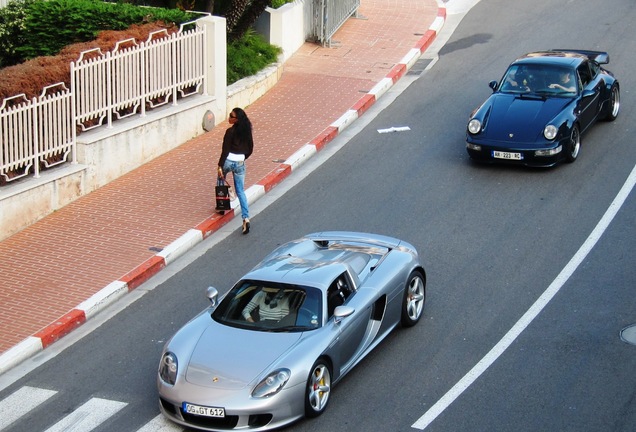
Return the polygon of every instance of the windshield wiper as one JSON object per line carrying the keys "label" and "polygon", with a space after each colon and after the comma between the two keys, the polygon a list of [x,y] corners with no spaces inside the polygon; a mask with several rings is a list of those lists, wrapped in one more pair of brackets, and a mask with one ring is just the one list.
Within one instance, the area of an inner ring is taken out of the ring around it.
{"label": "windshield wiper", "polygon": [[310,329],[306,326],[286,326],[282,327],[268,329],[273,332],[281,332],[298,331],[302,331]]}
{"label": "windshield wiper", "polygon": [[547,99],[547,95],[543,92],[532,92],[528,93],[523,93],[519,95],[520,98],[527,99],[541,100],[545,100]]}

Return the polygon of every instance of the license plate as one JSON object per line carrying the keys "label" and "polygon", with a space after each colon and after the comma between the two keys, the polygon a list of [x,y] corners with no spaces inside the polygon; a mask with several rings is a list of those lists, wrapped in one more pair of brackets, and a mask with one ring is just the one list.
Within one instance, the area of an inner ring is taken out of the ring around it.
{"label": "license plate", "polygon": [[519,153],[512,152],[492,151],[492,157],[495,158],[511,160],[522,160],[523,158],[523,154]]}
{"label": "license plate", "polygon": [[187,413],[200,416],[221,418],[225,417],[225,412],[224,408],[216,407],[211,407],[196,405],[184,402],[183,405],[183,411]]}

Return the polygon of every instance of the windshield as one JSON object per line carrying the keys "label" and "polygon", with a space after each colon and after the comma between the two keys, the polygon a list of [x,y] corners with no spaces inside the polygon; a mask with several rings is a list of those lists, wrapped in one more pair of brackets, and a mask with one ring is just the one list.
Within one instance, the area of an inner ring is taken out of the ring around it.
{"label": "windshield", "polygon": [[303,331],[312,330],[319,327],[322,322],[322,308],[321,291],[316,288],[259,281],[241,281],[227,294],[211,316],[218,322],[227,325],[261,331]]}
{"label": "windshield", "polygon": [[543,96],[561,96],[570,97],[576,95],[578,88],[578,81],[576,73],[573,69],[550,65],[527,65],[514,65],[510,66],[500,84],[500,92],[512,94],[535,94]]}

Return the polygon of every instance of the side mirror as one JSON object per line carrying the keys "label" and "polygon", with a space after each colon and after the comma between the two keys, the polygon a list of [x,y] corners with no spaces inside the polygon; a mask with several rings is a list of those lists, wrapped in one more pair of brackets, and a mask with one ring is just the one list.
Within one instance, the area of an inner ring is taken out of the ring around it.
{"label": "side mirror", "polygon": [[596,92],[592,89],[593,90],[587,89],[583,91],[582,96],[584,98],[586,98],[591,97],[596,95]]}
{"label": "side mirror", "polygon": [[494,80],[492,81],[490,81],[488,85],[494,91],[496,91],[498,87],[498,82]]}
{"label": "side mirror", "polygon": [[207,288],[206,293],[207,296],[213,307],[217,305],[218,294],[218,290],[211,286]]}
{"label": "side mirror", "polygon": [[336,325],[340,322],[345,318],[351,315],[355,312],[355,309],[349,306],[342,305],[344,306],[339,306],[335,308],[334,313],[334,318]]}

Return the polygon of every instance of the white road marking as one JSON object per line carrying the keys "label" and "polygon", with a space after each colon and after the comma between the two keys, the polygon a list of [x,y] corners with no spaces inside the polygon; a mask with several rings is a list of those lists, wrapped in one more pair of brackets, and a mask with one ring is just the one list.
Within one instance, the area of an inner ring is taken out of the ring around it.
{"label": "white road marking", "polygon": [[160,414],[136,432],[182,432],[183,428],[165,418],[164,416]]}
{"label": "white road marking", "polygon": [[48,390],[26,386],[21,388],[1,402],[0,407],[0,431],[12,424],[18,419],[57,393],[56,391]]}
{"label": "white road marking", "polygon": [[46,432],[89,432],[100,426],[100,424],[125,407],[127,403],[97,398],[92,398],[87,402],[47,430]]}
{"label": "white road marking", "polygon": [[381,134],[386,133],[398,132],[409,131],[411,130],[410,127],[406,126],[401,126],[397,127],[393,127],[384,129],[380,129],[376,130]]}
{"label": "white road marking", "polygon": [[557,293],[586,257],[606,230],[624,203],[636,182],[636,166],[635,166],[621,189],[597,225],[580,248],[556,278],[539,298],[498,343],[457,383],[421,417],[411,427],[423,430],[431,423],[491,366],[537,316]]}
{"label": "white road marking", "polygon": [[[67,432],[88,432],[93,430],[129,404],[126,403],[97,398],[93,398],[49,429],[46,432],[62,431]],[[0,402],[0,431],[5,429],[14,423],[23,416],[31,412],[59,392],[50,390],[27,386],[24,386]],[[183,432],[183,428],[159,414],[136,432]]]}

